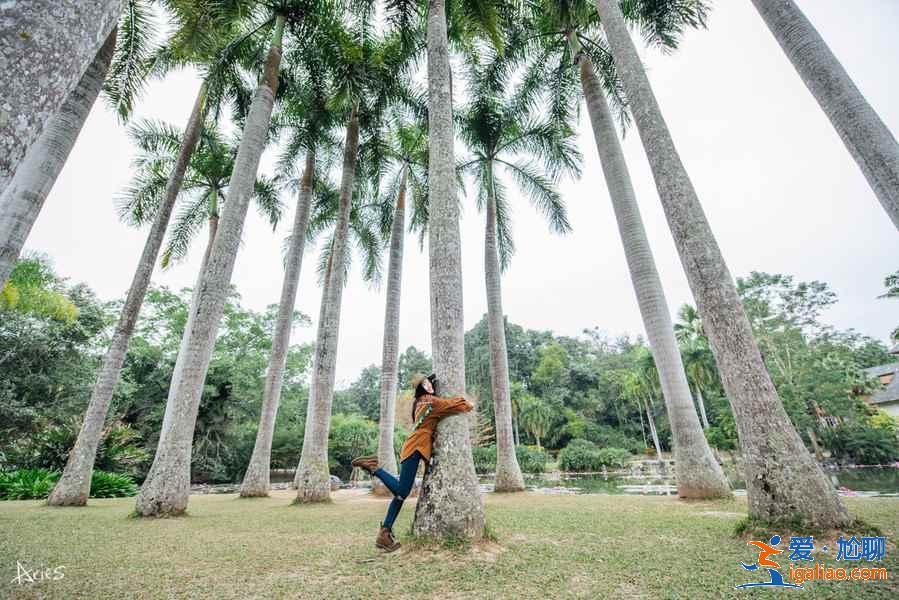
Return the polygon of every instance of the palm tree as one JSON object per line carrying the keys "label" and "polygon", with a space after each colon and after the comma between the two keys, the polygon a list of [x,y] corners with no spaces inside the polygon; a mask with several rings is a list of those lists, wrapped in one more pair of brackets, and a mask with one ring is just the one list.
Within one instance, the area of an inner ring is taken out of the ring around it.
{"label": "palm tree", "polygon": [[702,327],[702,322],[696,309],[692,305],[684,304],[679,309],[677,314],[679,321],[675,323],[673,327],[676,339],[682,343],[692,341],[700,338],[704,338],[705,334]]}
{"label": "palm tree", "polygon": [[534,396],[528,395],[522,396],[519,418],[522,426],[534,439],[539,449],[542,447],[541,443],[552,422],[553,412],[552,408],[544,401]]}
{"label": "palm tree", "polygon": [[[597,0],[597,9],[639,133],[650,163],[664,210],[714,353],[725,390],[732,404],[745,462],[750,517],[771,521],[792,516],[817,525],[837,527],[851,521],[849,514],[819,465],[808,452],[786,413],[763,362],[736,288],[688,175],[678,155],[616,0]],[[645,21],[644,28],[651,38],[654,21]],[[703,10],[696,12],[695,23],[702,23]]]}
{"label": "palm tree", "polygon": [[471,100],[461,116],[460,133],[474,157],[462,165],[461,171],[472,175],[476,182],[478,203],[486,212],[485,247],[485,278],[488,306],[487,316],[490,345],[490,361],[497,447],[495,491],[523,491],[524,483],[515,453],[505,328],[501,294],[501,271],[508,267],[514,249],[511,230],[511,210],[504,186],[498,176],[497,170],[505,171],[549,222],[552,231],[565,234],[570,229],[564,205],[553,184],[562,170],[578,176],[580,156],[573,144],[573,135],[566,123],[540,119],[533,107],[532,88],[525,83],[509,88],[510,65],[501,64],[506,59],[496,57],[482,65],[475,56],[469,59],[469,78],[472,83]]}
{"label": "palm tree", "polygon": [[[114,30],[122,7],[122,0],[91,0],[89,7],[82,3],[61,3],[56,0],[32,0],[28,2],[7,2],[0,5],[0,39],[4,40],[2,55],[5,72],[0,101],[4,113],[0,128],[0,195],[4,193],[29,149],[81,80]],[[6,247],[6,238],[0,238],[0,246]],[[8,268],[0,282],[8,276]]]}
{"label": "palm tree", "polygon": [[[408,62],[402,37],[396,36],[381,37],[374,34],[371,22],[363,16],[358,24],[358,32],[351,33],[340,27],[335,27],[328,37],[330,46],[327,55],[331,61],[336,89],[334,101],[348,115],[336,225],[330,247],[326,282],[323,293],[312,372],[312,388],[308,405],[302,453],[295,477],[298,502],[318,502],[330,498],[330,476],[327,457],[341,304],[345,275],[344,263],[347,256],[347,242],[354,194],[364,181],[357,184],[357,173],[371,172],[364,160],[359,164],[359,157],[371,155],[370,162],[377,163],[379,150],[383,145],[380,135],[386,111],[404,98],[405,90],[402,84]],[[360,132],[367,137],[360,150]]]}
{"label": "palm tree", "polygon": [[[397,466],[394,445],[395,414],[398,378],[400,304],[406,216],[407,194],[411,190],[413,212],[411,222],[413,227],[417,226],[423,231],[426,217],[427,187],[427,134],[423,126],[405,122],[397,117],[391,127],[389,146],[386,156],[393,170],[387,174],[387,187],[385,196],[381,203],[382,209],[382,234],[389,239],[389,252],[380,387],[380,405],[378,459],[379,465],[388,472],[397,473]],[[391,495],[389,491],[378,478],[372,478],[373,492],[379,495]]]}
{"label": "palm tree", "polygon": [[899,145],[893,135],[853,82],[844,68],[813,25],[793,0],[751,0],[807,87],[829,119],[860,168],[894,225],[899,229]]}
{"label": "palm tree", "polygon": [[267,496],[270,489],[271,446],[280,398],[284,369],[289,348],[298,284],[310,218],[316,172],[329,162],[326,155],[334,144],[330,137],[331,130],[335,124],[335,115],[327,104],[331,87],[320,75],[316,78],[308,77],[304,86],[294,86],[293,93],[286,98],[281,113],[275,120],[280,128],[289,130],[289,140],[278,166],[279,173],[293,175],[296,170],[296,157],[306,154],[302,174],[295,186],[298,190],[297,207],[285,259],[285,269],[278,314],[272,340],[272,350],[267,371],[259,424],[254,449],[241,485],[240,492],[241,497]]}
{"label": "palm tree", "polygon": [[[166,268],[186,257],[194,238],[204,226],[208,226],[208,237],[204,252],[204,263],[210,255],[222,213],[230,195],[230,185],[240,140],[235,137],[226,141],[215,120],[209,120],[201,130],[198,147],[192,154],[180,188],[182,206],[171,228],[161,258],[161,267]],[[163,203],[171,170],[176,167],[185,134],[163,122],[141,121],[130,127],[130,134],[135,144],[142,152],[135,161],[136,170],[131,184],[125,191],[119,203],[121,217],[133,225],[139,226],[151,221]],[[280,222],[283,207],[277,193],[274,181],[259,174],[253,188],[253,198],[261,215],[274,227]]]}
{"label": "palm tree", "polygon": [[[166,177],[154,177],[153,195],[155,216],[112,339],[100,369],[76,443],[69,455],[66,468],[47,501],[52,505],[82,505],[86,503],[94,458],[111,398],[126,354],[129,341],[137,319],[185,172],[201,133],[208,104],[208,91],[219,92],[212,102],[220,103],[226,89],[233,92],[237,86],[229,82],[209,85],[210,79],[233,72],[233,66],[229,62],[234,51],[227,48],[219,55],[223,37],[236,26],[234,20],[225,20],[224,26],[212,26],[188,6],[179,12],[179,26],[169,40],[160,48],[150,51],[149,44],[154,28],[146,15],[150,9],[140,2],[130,1],[119,29],[122,35],[118,39],[115,54],[104,89],[123,119],[129,118],[135,97],[150,74],[162,75],[173,66],[187,62],[212,65],[209,76],[201,87],[183,138],[172,148]],[[59,170],[46,173],[41,189],[49,190]],[[61,170],[61,161],[56,167]],[[163,199],[157,197],[164,192]]]}
{"label": "palm tree", "polygon": [[[630,176],[618,137],[610,103],[617,109],[623,125],[627,123],[619,82],[608,53],[601,40],[597,42],[598,21],[595,9],[585,0],[565,0],[561,2],[539,2],[534,4],[530,18],[537,36],[535,64],[532,69],[551,67],[545,76],[552,85],[554,111],[561,119],[566,117],[572,104],[576,104],[578,83],[585,99],[597,149],[607,183],[633,286],[652,352],[658,366],[666,409],[671,423],[676,461],[683,467],[677,471],[678,495],[687,498],[709,498],[725,496],[730,493],[725,477],[704,436],[696,413],[679,351],[671,327],[671,316],[639,210]],[[679,19],[675,16],[664,26],[677,30]],[[635,11],[647,11],[648,7],[637,5]],[[597,75],[595,64],[599,65],[602,78]],[[677,36],[668,36],[672,46]]]}
{"label": "palm tree", "polygon": [[199,402],[227,293],[249,201],[252,195],[259,163],[267,138],[278,82],[282,42],[288,17],[302,21],[293,2],[288,6],[279,6],[275,15],[267,15],[262,28],[270,32],[270,45],[256,92],[246,118],[230,184],[229,201],[224,211],[194,298],[173,374],[162,429],[153,463],[137,497],[136,513],[142,516],[174,515],[183,513],[187,505],[190,480],[190,456]]}
{"label": "palm tree", "polygon": [[[429,166],[429,233],[428,237],[430,282],[432,350],[434,369],[441,383],[439,393],[446,395],[463,394],[465,389],[464,360],[464,331],[458,198],[456,194],[452,92],[452,73],[450,62],[447,2],[443,0],[427,0],[426,37],[428,96]],[[484,528],[485,518],[471,451],[469,416],[455,415],[442,420],[438,427],[431,464],[425,476],[416,509],[413,528],[417,535],[441,537],[447,536],[480,537]],[[454,35],[457,39],[483,33],[500,46],[498,19],[499,12],[496,0],[457,0],[452,10]],[[389,3],[387,18],[400,23],[414,22],[417,9],[415,3]]]}
{"label": "palm tree", "polygon": [[680,349],[683,356],[687,374],[693,385],[695,391],[696,399],[704,429],[708,429],[710,424],[707,415],[702,390],[707,390],[712,386],[715,376],[713,358],[707,342],[703,337],[682,342]]}
{"label": "palm tree", "polygon": [[109,37],[87,69],[75,88],[70,92],[61,106],[47,121],[42,131],[31,146],[7,186],[0,195],[0,288],[5,283],[46,200],[73,147],[83,125],[102,88],[104,79],[109,68],[116,42],[116,30]]}

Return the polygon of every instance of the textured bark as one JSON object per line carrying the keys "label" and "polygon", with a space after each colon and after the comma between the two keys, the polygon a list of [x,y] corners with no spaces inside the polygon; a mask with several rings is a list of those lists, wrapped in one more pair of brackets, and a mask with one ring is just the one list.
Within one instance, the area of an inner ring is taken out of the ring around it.
{"label": "textured bark", "polygon": [[841,526],[851,521],[849,514],[819,465],[806,449],[785,411],[763,362],[735,286],[686,170],[682,164],[622,16],[616,0],[597,0],[597,8],[644,147],[646,151],[666,217],[714,354],[725,390],[730,400],[739,434],[747,484],[750,517],[769,521],[794,518],[820,526]]}
{"label": "textured bark", "polygon": [[[465,389],[463,304],[458,200],[456,194],[451,79],[444,0],[429,0],[427,22],[427,52],[429,140],[429,261],[432,352],[434,369],[440,381],[439,393],[446,396],[462,395]],[[416,507],[413,528],[414,534],[431,537],[457,536],[475,538],[482,536],[485,522],[484,509],[471,453],[470,420],[474,414],[461,414],[443,418],[437,428],[432,457]]]}
{"label": "textured bark", "polygon": [[288,252],[278,314],[273,335],[272,346],[255,446],[240,489],[240,495],[244,497],[268,496],[270,488],[271,446],[280,399],[284,370],[289,349],[297,291],[304,251],[312,197],[312,188],[315,160],[311,150],[307,155]]}
{"label": "textured bark", "polygon": [[55,183],[100,92],[114,52],[116,33],[114,29],[77,84],[54,115],[50,117],[42,131],[30,148],[9,183],[0,195],[0,290],[8,277],[47,198]]}
{"label": "textured bark", "polygon": [[205,88],[201,88],[188,123],[177,161],[169,178],[165,195],[159,207],[144,247],[109,347],[99,371],[77,440],[69,455],[65,469],[48,500],[49,505],[85,505],[88,497],[94,460],[111,400],[137,319],[144,299],[186,169],[203,128],[205,109]]}
{"label": "textured bark", "polygon": [[[673,331],[673,326],[667,302],[639,210],[630,176],[605,95],[596,77],[592,61],[584,54],[576,54],[579,65],[580,76],[597,148],[613,206],[633,286],[658,373],[672,432],[676,466],[678,496],[686,498],[712,498],[730,495],[728,483],[706,440],[697,417],[681,357]],[[577,53],[576,39],[572,34],[570,39]]]}
{"label": "textured bark", "polygon": [[83,76],[116,25],[123,0],[8,0],[0,3],[0,71],[3,75],[3,83],[0,87],[0,195],[4,192],[32,144],[36,141],[51,117],[56,114]]}
{"label": "textured bark", "polygon": [[899,228],[899,144],[880,117],[866,100],[818,32],[793,0],[751,0],[807,87],[829,119],[860,168],[895,227]]}
{"label": "textured bark", "polygon": [[[332,263],[331,258],[329,255],[323,280],[322,297],[323,300],[329,296],[329,292],[331,281],[331,277]],[[308,413],[308,406],[312,399],[311,396],[314,391],[314,386],[310,386],[310,397],[307,403],[307,417],[304,424],[304,439],[309,435],[312,427]],[[302,478],[300,470],[296,468],[294,478],[291,484],[291,489],[298,489]],[[325,312],[327,309],[327,304],[322,300],[320,307],[318,322],[321,323],[325,320]],[[317,367],[315,363],[316,356],[313,353],[313,364],[312,373],[317,372]]]}
{"label": "textured bark", "polygon": [[[495,478],[495,492],[513,492],[525,490],[522,473],[517,459],[513,432],[508,359],[501,291],[501,276],[497,245],[495,196],[492,189],[487,200],[485,238],[485,279],[487,302],[487,313],[490,349],[490,366],[495,419],[496,446],[497,452]],[[493,174],[491,166],[491,179]]]}
{"label": "textured bark", "polygon": [[[395,208],[391,233],[384,326],[380,389],[380,404],[378,460],[380,467],[393,474],[397,474],[397,465],[393,441],[395,424],[395,408],[398,384],[399,325],[400,321],[401,286],[405,231],[405,203],[407,183],[407,167],[404,168]],[[376,495],[388,496],[393,495],[378,478],[372,478],[373,490]]]}
{"label": "textured bark", "polygon": [[[213,244],[218,230],[219,218],[218,213],[212,213],[208,218],[208,230],[207,243],[192,293],[190,307],[197,307],[198,296],[201,289],[202,279],[211,254]],[[183,334],[173,370],[173,375],[170,385],[170,389],[179,385],[182,371],[182,367],[186,354],[185,350],[188,339]],[[160,439],[168,431],[173,407],[173,403],[167,403],[165,408],[163,424],[160,430]],[[191,331],[193,324],[195,311],[191,309],[183,331]]]}
{"label": "textured bark", "polygon": [[154,461],[137,498],[136,513],[143,516],[164,516],[181,514],[186,510],[189,491],[192,444],[199,404],[220,321],[227,295],[249,202],[252,196],[260,159],[264,149],[270,123],[281,53],[284,17],[278,16],[263,76],[257,89],[244,127],[230,183],[229,197],[222,214],[207,263],[200,277],[200,284],[191,307],[191,314],[184,336],[167,402],[166,414]]}
{"label": "textured bark", "polygon": [[350,213],[359,145],[359,124],[356,107],[354,107],[346,131],[338,214],[331,252],[327,286],[323,294],[314,355],[311,388],[307,411],[302,453],[295,477],[298,502],[317,502],[330,500],[330,472],[328,466],[328,445],[342,297],[344,282],[344,257],[348,250],[347,245]]}

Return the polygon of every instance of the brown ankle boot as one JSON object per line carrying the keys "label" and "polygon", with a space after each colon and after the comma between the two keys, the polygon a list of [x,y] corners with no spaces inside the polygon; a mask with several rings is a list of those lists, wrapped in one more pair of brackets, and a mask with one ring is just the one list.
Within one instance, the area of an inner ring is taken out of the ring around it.
{"label": "brown ankle boot", "polygon": [[351,466],[361,468],[368,472],[371,476],[379,467],[377,455],[372,455],[370,456],[358,457],[351,462]]}
{"label": "brown ankle boot", "polygon": [[387,552],[391,552],[398,549],[401,544],[395,540],[391,528],[384,527],[382,526],[376,539],[376,547],[384,550]]}

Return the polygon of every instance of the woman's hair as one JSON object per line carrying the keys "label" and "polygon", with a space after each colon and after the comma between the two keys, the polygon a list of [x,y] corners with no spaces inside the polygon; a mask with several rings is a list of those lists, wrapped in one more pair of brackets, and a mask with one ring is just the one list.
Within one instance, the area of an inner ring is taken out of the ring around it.
{"label": "woman's hair", "polygon": [[431,381],[433,387],[436,380],[436,376],[432,374],[421,381],[416,387],[414,393],[414,398],[411,410],[413,423],[414,422],[416,409],[421,397],[430,393],[423,386],[424,380],[426,379]]}

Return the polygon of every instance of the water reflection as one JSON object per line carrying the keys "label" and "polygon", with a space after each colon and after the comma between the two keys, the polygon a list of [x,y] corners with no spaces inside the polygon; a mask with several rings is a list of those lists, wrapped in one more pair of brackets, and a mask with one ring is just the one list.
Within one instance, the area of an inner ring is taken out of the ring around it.
{"label": "water reflection", "polygon": [[[554,474],[526,475],[525,482],[528,489],[547,493],[574,494],[655,495],[676,495],[676,489],[673,478],[659,475],[634,475],[626,473],[610,473],[574,474],[556,473]],[[826,471],[842,495],[853,496],[868,496],[899,497],[899,468],[891,467],[859,467],[855,468],[830,469]],[[483,492],[493,491],[493,475],[483,475],[479,478]],[[745,482],[728,475],[737,495],[745,495]]]}

